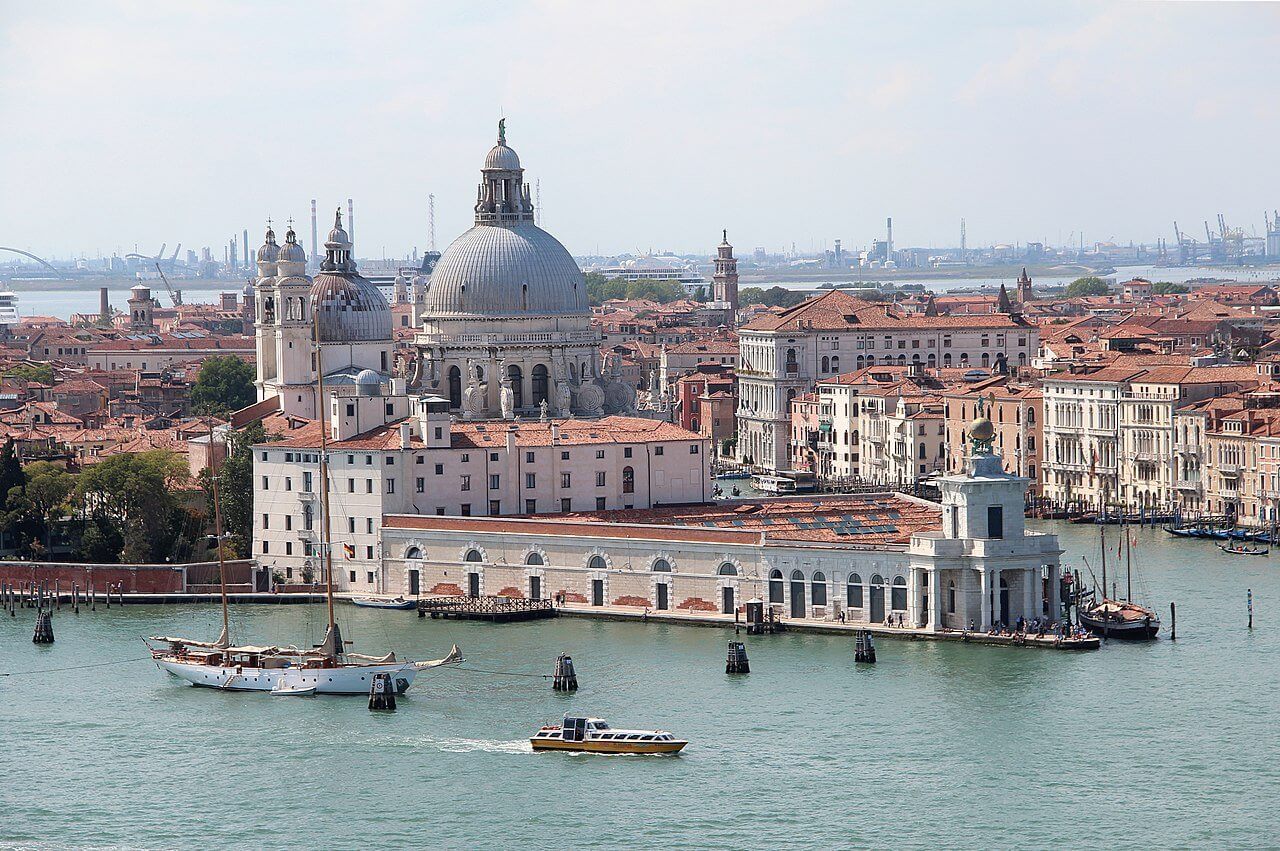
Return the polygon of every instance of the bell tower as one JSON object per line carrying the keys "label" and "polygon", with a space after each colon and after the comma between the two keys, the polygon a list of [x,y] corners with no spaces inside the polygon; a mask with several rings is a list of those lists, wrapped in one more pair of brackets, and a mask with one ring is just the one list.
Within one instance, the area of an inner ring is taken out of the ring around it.
{"label": "bell tower", "polygon": [[738,282],[737,261],[733,254],[733,246],[727,242],[727,229],[722,232],[722,241],[717,248],[717,253],[713,278],[713,295],[716,302],[727,304],[730,311],[736,313],[738,306]]}

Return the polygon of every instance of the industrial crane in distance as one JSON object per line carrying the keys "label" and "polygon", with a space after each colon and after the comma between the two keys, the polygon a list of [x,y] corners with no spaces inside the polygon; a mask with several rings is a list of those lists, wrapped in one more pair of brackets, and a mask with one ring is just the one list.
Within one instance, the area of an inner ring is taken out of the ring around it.
{"label": "industrial crane in distance", "polygon": [[168,280],[158,262],[154,264],[171,297],[174,307],[182,306],[182,297],[181,290],[174,288]]}

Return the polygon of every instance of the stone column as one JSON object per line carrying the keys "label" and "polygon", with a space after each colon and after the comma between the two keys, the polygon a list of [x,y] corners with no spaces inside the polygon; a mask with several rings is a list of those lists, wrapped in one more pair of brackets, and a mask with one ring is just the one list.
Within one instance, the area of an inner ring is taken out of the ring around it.
{"label": "stone column", "polygon": [[908,583],[907,592],[907,609],[905,616],[907,624],[913,628],[917,626],[919,618],[919,612],[920,596],[918,590],[918,571],[914,569],[908,569],[907,578]]}
{"label": "stone column", "polygon": [[1051,620],[1059,620],[1061,607],[1060,590],[1060,566],[1057,564],[1050,564],[1048,574],[1048,584],[1049,616]]}
{"label": "stone column", "polygon": [[981,617],[980,615],[979,629],[984,632],[990,630],[993,621],[991,592],[993,569],[985,568],[979,568],[980,574],[981,594],[980,607]]}
{"label": "stone column", "polygon": [[1039,615],[1039,607],[1037,603],[1041,596],[1038,591],[1040,584],[1040,570],[1038,566],[1024,571],[1024,603],[1022,617],[1029,620]]}
{"label": "stone column", "polygon": [[943,627],[943,616],[944,608],[943,585],[941,569],[934,565],[929,571],[929,580],[932,589],[930,595],[932,605],[929,624],[930,628],[936,631]]}

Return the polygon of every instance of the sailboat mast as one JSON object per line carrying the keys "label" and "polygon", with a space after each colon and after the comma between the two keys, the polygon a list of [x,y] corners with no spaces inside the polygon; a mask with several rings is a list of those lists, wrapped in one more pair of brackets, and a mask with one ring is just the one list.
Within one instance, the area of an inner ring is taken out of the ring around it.
{"label": "sailboat mast", "polygon": [[1126,546],[1126,600],[1133,601],[1132,588],[1131,566],[1132,546],[1132,540],[1131,535],[1126,528],[1124,531],[1126,538],[1125,542]]}
{"label": "sailboat mast", "polygon": [[1101,550],[1102,591],[1102,598],[1104,601],[1107,597],[1106,548],[1105,531],[1106,523],[1099,523]]}
{"label": "sailboat mast", "polygon": [[229,628],[228,597],[225,575],[225,561],[223,547],[223,529],[220,508],[219,490],[218,483],[219,471],[215,459],[214,439],[212,422],[209,422],[209,457],[211,468],[212,495],[214,512],[216,543],[218,557],[223,629],[221,636],[229,642],[230,637]]}
{"label": "sailboat mast", "polygon": [[[312,304],[315,346],[316,388],[316,404],[320,428],[320,459],[319,464],[322,513],[322,529],[325,564],[328,625],[331,631],[335,627],[334,606],[333,575],[329,496],[329,474],[327,448],[327,427],[325,415],[322,353],[320,347],[320,331],[318,317],[318,312]],[[336,652],[342,652],[340,646]]]}

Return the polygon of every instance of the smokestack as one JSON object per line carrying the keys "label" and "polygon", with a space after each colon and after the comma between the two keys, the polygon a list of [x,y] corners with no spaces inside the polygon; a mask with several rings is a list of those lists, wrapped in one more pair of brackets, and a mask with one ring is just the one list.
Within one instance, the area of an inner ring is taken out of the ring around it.
{"label": "smokestack", "polygon": [[892,222],[892,217],[887,217],[887,249],[886,260],[893,260],[893,245]]}
{"label": "smokestack", "polygon": [[105,326],[110,320],[110,312],[108,287],[100,287],[100,322]]}
{"label": "smokestack", "polygon": [[249,248],[248,233],[247,228],[243,230],[242,236],[243,240],[242,245],[243,268],[247,270],[250,268],[250,257]]}
{"label": "smokestack", "polygon": [[317,206],[317,201],[313,198],[311,201],[311,253],[310,257],[313,268],[318,262],[317,256],[318,252]]}
{"label": "smokestack", "polygon": [[[350,242],[354,245],[354,221],[353,200],[350,198],[347,199],[348,209],[348,216],[347,231]],[[354,260],[354,250],[352,258]]]}

